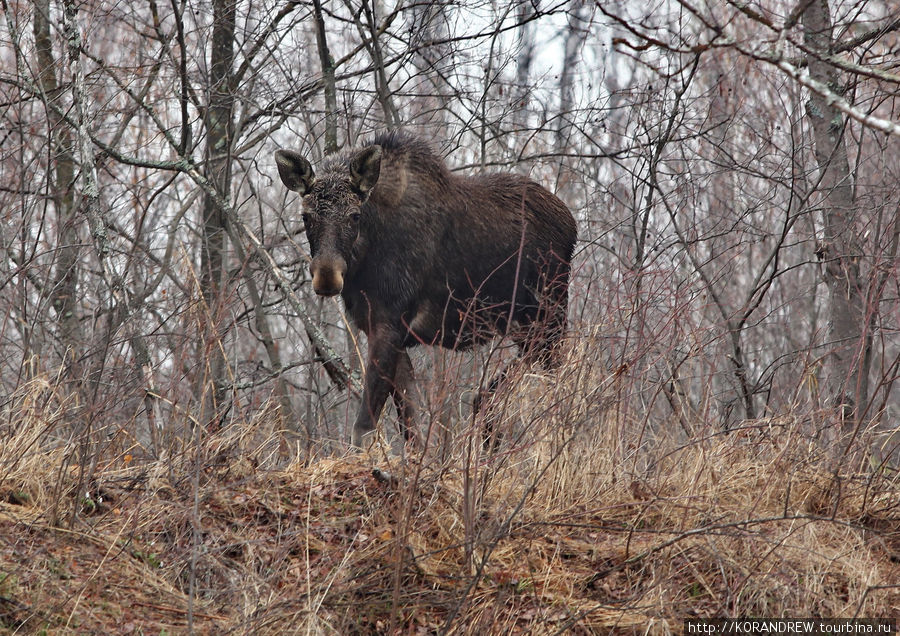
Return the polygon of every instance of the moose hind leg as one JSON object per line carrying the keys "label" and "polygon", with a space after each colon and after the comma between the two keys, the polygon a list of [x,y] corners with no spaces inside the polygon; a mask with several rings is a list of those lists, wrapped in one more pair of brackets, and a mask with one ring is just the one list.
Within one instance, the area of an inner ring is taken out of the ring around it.
{"label": "moose hind leg", "polygon": [[552,284],[545,286],[545,297],[541,300],[537,309],[512,337],[519,349],[519,356],[505,365],[498,375],[491,381],[487,388],[479,391],[472,405],[476,414],[481,413],[484,420],[483,441],[485,448],[494,447],[499,441],[499,435],[494,426],[499,415],[491,413],[490,403],[494,394],[506,390],[511,372],[522,366],[528,367],[536,363],[548,370],[558,367],[561,361],[561,343],[567,324],[568,296],[566,283],[568,276],[568,271],[559,274]]}
{"label": "moose hind leg", "polygon": [[551,280],[545,282],[543,286],[543,296],[540,300],[538,310],[534,319],[523,332],[518,335],[515,340],[527,364],[537,363],[545,369],[552,369],[560,364],[561,344],[567,325],[568,303],[568,269],[560,268]]}
{"label": "moose hind leg", "polygon": [[501,371],[493,378],[486,388],[481,390],[477,393],[473,402],[473,415],[480,415],[483,421],[482,436],[482,442],[485,449],[490,450],[499,445],[500,437],[495,425],[499,415],[493,407],[493,398],[496,393],[505,389],[510,371],[521,362],[521,357],[506,363]]}
{"label": "moose hind leg", "polygon": [[401,432],[406,440],[410,440],[415,414],[415,407],[409,395],[414,378],[413,368],[408,352],[404,350],[398,356],[397,365],[391,389],[391,396],[397,410]]}
{"label": "moose hind leg", "polygon": [[496,427],[500,414],[493,408],[494,396],[508,390],[511,379],[516,376],[519,370],[538,363],[545,368],[551,368],[555,362],[561,330],[555,327],[549,328],[546,322],[535,320],[512,338],[518,347],[519,352],[516,358],[506,363],[485,389],[479,390],[473,402],[474,413],[481,415],[484,423],[483,430],[483,444],[486,449],[496,447],[500,440],[500,434]]}

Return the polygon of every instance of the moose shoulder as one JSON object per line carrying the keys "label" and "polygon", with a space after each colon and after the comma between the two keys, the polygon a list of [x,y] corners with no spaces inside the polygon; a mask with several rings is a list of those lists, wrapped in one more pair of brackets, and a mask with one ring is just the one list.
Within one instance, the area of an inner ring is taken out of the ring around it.
{"label": "moose shoulder", "polygon": [[[460,176],[453,174],[424,142],[402,134],[378,135],[369,145],[328,157],[316,173],[308,161],[296,153],[279,149],[274,156],[283,184],[302,196],[303,218],[312,256],[310,267],[314,292],[324,296],[341,294],[351,319],[367,335],[368,353],[363,400],[352,433],[352,444],[361,447],[365,434],[373,430],[389,394],[396,404],[406,436],[415,413],[405,390],[413,375],[407,348],[423,343],[464,350],[500,334],[510,334],[524,356],[548,365],[565,328],[570,262],[577,236],[574,218],[561,200],[528,178],[511,174]],[[500,376],[490,384],[493,391],[500,380]]]}

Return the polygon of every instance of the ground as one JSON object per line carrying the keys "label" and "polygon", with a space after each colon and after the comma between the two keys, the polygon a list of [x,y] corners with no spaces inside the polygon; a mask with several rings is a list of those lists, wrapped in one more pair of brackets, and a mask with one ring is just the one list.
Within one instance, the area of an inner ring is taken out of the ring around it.
{"label": "ground", "polygon": [[467,468],[363,455],[295,462],[280,470],[263,470],[247,457],[196,463],[191,456],[174,471],[172,461],[140,462],[127,457],[98,470],[90,490],[79,497],[64,487],[78,478],[76,465],[56,474],[57,488],[41,488],[8,474],[0,485],[0,630],[11,633],[146,634],[204,633],[278,634],[282,633],[393,634],[473,633],[516,634],[680,633],[684,618],[739,616],[838,616],[895,617],[900,615],[900,502],[896,481],[845,479],[837,508],[828,475],[794,463],[791,488],[785,488],[785,470],[775,461],[761,461],[757,448],[733,447],[733,456],[694,472],[689,484],[681,473],[696,454],[686,451],[658,478],[609,481],[594,497],[579,495],[565,460],[530,449],[531,465],[513,462],[514,452],[482,456]]}

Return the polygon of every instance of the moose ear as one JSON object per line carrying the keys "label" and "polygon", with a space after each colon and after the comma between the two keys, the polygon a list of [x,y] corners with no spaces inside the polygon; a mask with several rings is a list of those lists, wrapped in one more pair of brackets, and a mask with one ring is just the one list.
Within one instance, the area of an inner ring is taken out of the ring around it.
{"label": "moose ear", "polygon": [[304,196],[310,190],[315,179],[314,173],[311,165],[307,160],[297,153],[285,150],[279,150],[274,153],[275,161],[282,181],[287,188]]}
{"label": "moose ear", "polygon": [[364,195],[368,194],[376,184],[379,178],[382,153],[382,149],[380,145],[373,145],[362,150],[351,159],[349,169],[353,186]]}

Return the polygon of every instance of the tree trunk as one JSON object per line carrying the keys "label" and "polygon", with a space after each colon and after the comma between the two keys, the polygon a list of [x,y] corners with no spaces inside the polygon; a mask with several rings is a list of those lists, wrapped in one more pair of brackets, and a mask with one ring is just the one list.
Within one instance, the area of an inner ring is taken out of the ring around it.
{"label": "tree trunk", "polygon": [[337,133],[337,112],[335,69],[334,61],[327,44],[326,34],[323,14],[320,0],[313,0],[314,14],[316,26],[316,36],[317,48],[323,75],[323,91],[325,99],[325,146],[324,150],[326,155],[336,152],[338,148]]}
{"label": "tree trunk", "polygon": [[[230,197],[231,163],[234,100],[231,83],[234,54],[235,0],[213,0],[213,29],[208,82],[209,102],[205,118],[207,137],[205,153],[204,174],[220,196],[227,202]],[[209,384],[202,388],[203,402],[200,421],[205,424],[212,422],[224,407],[227,392],[226,363],[219,325],[222,316],[224,272],[223,266],[226,247],[226,221],[214,199],[207,192],[203,201],[203,228],[200,284],[206,307],[207,332],[200,352],[201,360],[208,365],[201,373],[212,386],[212,395],[206,388]]]}
{"label": "tree trunk", "polygon": [[404,7],[410,35],[409,47],[413,52],[412,59],[416,77],[411,84],[413,96],[408,105],[408,125],[413,125],[419,134],[425,137],[439,139],[446,134],[446,105],[450,98],[447,93],[446,76],[447,68],[452,62],[452,51],[449,44],[450,30],[448,24],[446,2],[442,1],[427,3],[412,3]]}
{"label": "tree trunk", "polygon": [[[258,287],[253,277],[253,270],[249,265],[249,259],[244,250],[239,237],[234,232],[234,228],[229,226],[229,236],[232,241],[239,259],[243,265],[242,269],[245,273],[244,282],[249,297],[254,307],[255,324],[269,360],[269,365],[274,377],[274,394],[279,406],[280,429],[294,433],[299,431],[298,421],[292,404],[285,379],[282,373],[284,368],[278,346],[265,311],[265,307]],[[282,443],[282,450],[287,451],[286,445]]]}
{"label": "tree trunk", "polygon": [[[844,121],[841,112],[821,95],[812,91],[806,109],[812,126],[816,159],[818,164],[824,223],[823,240],[820,253],[825,261],[824,278],[829,290],[830,312],[827,344],[830,348],[827,361],[825,387],[829,406],[839,409],[842,420],[847,424],[855,422],[867,402],[868,387],[865,348],[869,337],[865,332],[865,297],[860,272],[863,250],[856,222],[857,210],[844,136]],[[837,70],[825,59],[833,49],[832,25],[827,0],[813,0],[803,13],[804,40],[808,49],[807,60],[811,78],[826,85],[838,96],[842,93]]]}
{"label": "tree trunk", "polygon": [[[35,51],[37,59],[37,79],[45,101],[48,121],[51,163],[55,160],[51,189],[57,215],[57,236],[55,268],[48,286],[51,304],[56,314],[59,329],[58,334],[64,357],[74,362],[80,358],[79,350],[82,344],[82,336],[80,332],[80,319],[77,309],[77,297],[79,242],[77,227],[77,213],[74,200],[75,164],[75,143],[71,128],[50,104],[59,100],[62,92],[56,75],[57,67],[53,52],[49,15],[49,0],[34,0],[34,25]],[[59,104],[60,109],[65,110],[65,105]],[[74,376],[77,372],[72,368],[71,372]]]}
{"label": "tree trunk", "polygon": [[586,22],[588,10],[588,4],[577,3],[567,11],[567,29],[564,42],[564,59],[559,81],[560,107],[560,121],[557,131],[557,147],[562,153],[568,148],[570,141],[573,113],[575,105],[575,92],[574,75],[588,31]]}
{"label": "tree trunk", "polygon": [[[399,128],[401,124],[401,119],[392,94],[385,70],[385,61],[380,42],[380,35],[376,17],[377,0],[373,0],[371,4],[366,0],[362,0],[360,9],[355,9],[352,0],[344,0],[344,4],[355,15],[357,28],[371,58],[376,95],[382,110],[385,126],[389,130],[394,130]],[[360,13],[365,15],[365,25],[360,21]]]}
{"label": "tree trunk", "polygon": [[513,88],[513,110],[516,123],[522,126],[526,125],[529,101],[531,95],[530,84],[530,78],[535,55],[536,41],[535,35],[536,27],[533,17],[539,6],[539,2],[536,0],[532,3],[522,2],[517,9],[519,48],[518,55],[516,59],[516,84]]}

